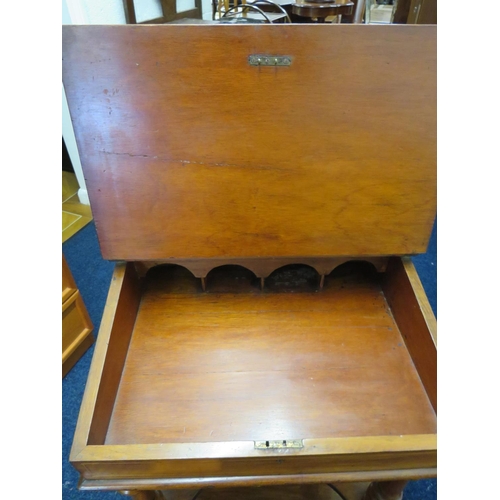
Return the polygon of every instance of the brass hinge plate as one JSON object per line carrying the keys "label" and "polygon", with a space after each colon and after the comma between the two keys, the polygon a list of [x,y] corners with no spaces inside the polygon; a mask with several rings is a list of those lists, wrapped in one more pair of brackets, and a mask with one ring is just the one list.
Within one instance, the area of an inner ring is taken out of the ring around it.
{"label": "brass hinge plate", "polygon": [[291,56],[281,56],[263,55],[256,54],[248,56],[248,63],[253,66],[290,66],[292,62]]}
{"label": "brass hinge plate", "polygon": [[295,449],[304,448],[303,440],[301,439],[299,440],[277,440],[255,441],[254,444],[254,448],[257,449],[291,449],[289,448]]}

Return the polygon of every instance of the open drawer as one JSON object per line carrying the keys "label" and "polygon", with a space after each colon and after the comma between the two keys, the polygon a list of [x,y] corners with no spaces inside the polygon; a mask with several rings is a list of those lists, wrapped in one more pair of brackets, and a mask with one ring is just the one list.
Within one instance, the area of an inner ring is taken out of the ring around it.
{"label": "open drawer", "polygon": [[312,267],[289,266],[273,273],[262,283],[249,270],[234,266],[219,267],[207,275],[205,292],[200,281],[182,266],[153,266],[142,279],[134,263],[118,264],[114,272],[70,458],[82,476],[82,488],[123,489],[146,487],[180,487],[184,486],[264,484],[405,479],[436,475],[436,322],[410,258],[392,257],[376,268],[370,263],[349,262],[338,267],[320,281]]}

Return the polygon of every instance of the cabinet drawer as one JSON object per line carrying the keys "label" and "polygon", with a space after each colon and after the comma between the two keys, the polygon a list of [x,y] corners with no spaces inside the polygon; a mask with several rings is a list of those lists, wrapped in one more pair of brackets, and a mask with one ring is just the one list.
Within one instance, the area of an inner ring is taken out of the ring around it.
{"label": "cabinet drawer", "polygon": [[82,475],[82,488],[137,487],[140,483],[155,487],[196,484],[245,485],[252,481],[293,481],[326,482],[342,480],[390,479],[435,476],[436,468],[436,321],[410,259],[389,258],[384,272],[378,272],[367,263],[345,263],[322,279],[311,269],[292,266],[270,275],[263,283],[244,268],[227,266],[212,271],[203,283],[181,266],[152,267],[143,279],[138,277],[134,263],[117,265],[112,280],[70,460]]}
{"label": "cabinet drawer", "polygon": [[93,336],[91,335],[92,325],[84,304],[79,292],[75,291],[66,302],[63,303],[62,310],[62,353],[63,377],[82,353],[90,346],[93,341]]}
{"label": "cabinet drawer", "polygon": [[77,291],[77,287],[64,256],[63,254],[62,259],[62,303],[69,299],[70,296],[76,291]]}

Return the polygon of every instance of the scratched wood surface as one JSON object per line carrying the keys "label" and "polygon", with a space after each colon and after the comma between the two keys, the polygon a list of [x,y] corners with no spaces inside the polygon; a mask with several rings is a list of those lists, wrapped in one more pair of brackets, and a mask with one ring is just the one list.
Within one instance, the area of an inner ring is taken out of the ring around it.
{"label": "scratched wood surface", "polygon": [[150,270],[132,336],[105,442],[110,445],[340,437],[427,434],[436,433],[436,416],[382,292],[379,274],[362,269],[351,274],[326,277],[323,292],[317,292],[316,284],[300,278],[300,286],[277,286],[264,292],[242,273],[215,276],[208,293],[201,293],[198,279],[177,266]]}
{"label": "scratched wood surface", "polygon": [[[107,259],[137,260],[182,258],[207,259],[219,257],[271,257],[411,254],[425,251],[436,210],[436,26],[298,25],[268,26],[67,26],[63,27],[63,78],[103,255]],[[252,67],[246,60],[250,54],[291,55],[290,67]]]}

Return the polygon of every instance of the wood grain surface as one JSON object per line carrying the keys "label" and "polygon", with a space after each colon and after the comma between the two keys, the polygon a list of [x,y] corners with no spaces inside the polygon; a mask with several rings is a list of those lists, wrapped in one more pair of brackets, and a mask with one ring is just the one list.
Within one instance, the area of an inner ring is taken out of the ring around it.
{"label": "wood grain surface", "polygon": [[[125,268],[119,294],[117,298],[115,314],[111,325],[107,317],[103,317],[102,330],[111,329],[110,335],[107,344],[109,354],[106,359],[99,381],[99,387],[96,398],[92,421],[87,442],[103,444],[121,377],[130,342],[140,303],[140,284],[133,264],[128,263]],[[113,279],[118,278],[119,274],[113,274]]]}
{"label": "wood grain surface", "polygon": [[[107,259],[130,260],[320,256],[374,256],[425,252],[436,211],[436,26],[300,25],[269,26],[63,26],[63,79],[103,255]],[[293,63],[288,67],[257,67],[247,64],[249,54],[290,55]]]}
{"label": "wood grain surface", "polygon": [[117,390],[123,364],[140,300],[139,285],[134,265],[130,263],[120,263],[115,266],[112,277],[93,356],[88,378],[79,414],[69,460],[73,461],[89,443],[102,444],[106,433]]}
{"label": "wood grain surface", "polygon": [[249,280],[245,285],[240,275],[236,286],[230,287],[231,276],[219,277],[220,286],[212,282],[212,292],[202,293],[199,281],[186,270],[174,267],[152,269],[148,275],[105,442],[109,445],[286,439],[423,434],[433,434],[436,430],[436,417],[398,328],[389,311],[376,273],[326,276],[323,292],[315,292],[315,285],[304,282],[293,294],[276,285],[273,292],[263,292]]}
{"label": "wood grain surface", "polygon": [[435,411],[437,412],[437,322],[415,268],[410,258],[397,259],[393,258],[389,260],[387,272],[384,276],[384,282],[383,287],[386,298],[406,344],[407,348],[420,375],[422,381]]}
{"label": "wood grain surface", "polygon": [[149,489],[161,484],[165,487],[242,486],[252,486],[279,484],[304,484],[320,482],[378,480],[408,479],[414,477],[433,477],[436,473],[436,435],[386,436],[316,439],[304,440],[304,448],[295,450],[255,450],[253,441],[239,441],[200,443],[168,443],[141,445],[121,445],[87,446],[77,455],[72,463],[83,475],[89,487],[120,489]]}
{"label": "wood grain surface", "polygon": [[[411,468],[399,469],[392,467],[387,467],[388,462],[381,464],[380,470],[371,469],[367,470],[354,469],[342,472],[288,474],[286,471],[281,471],[277,474],[267,474],[259,476],[252,475],[232,476],[220,476],[202,477],[197,476],[189,477],[161,477],[157,474],[146,478],[121,478],[97,479],[88,477],[86,466],[75,461],[76,466],[82,474],[82,480],[80,484],[80,490],[95,490],[108,491],[133,488],[140,489],[152,489],[167,488],[175,490],[189,488],[258,486],[327,483],[368,482],[375,480],[397,480],[401,478],[408,480],[437,477],[436,466],[425,468],[420,468],[414,463]],[[395,464],[400,455],[396,455],[392,460]]]}

